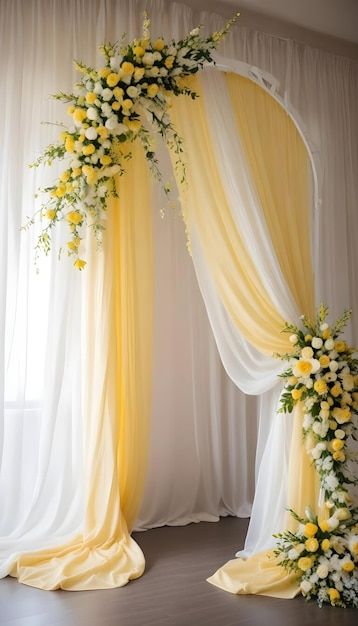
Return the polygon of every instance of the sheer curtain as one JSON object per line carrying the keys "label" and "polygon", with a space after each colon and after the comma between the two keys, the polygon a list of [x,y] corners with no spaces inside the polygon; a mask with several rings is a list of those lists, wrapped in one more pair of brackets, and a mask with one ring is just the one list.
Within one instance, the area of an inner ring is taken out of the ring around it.
{"label": "sheer curtain", "polygon": [[[31,171],[25,167],[58,132],[51,126],[41,126],[41,120],[63,120],[62,107],[48,98],[48,94],[71,87],[74,80],[72,58],[82,58],[94,64],[96,45],[104,40],[117,39],[124,30],[131,39],[141,32],[141,14],[146,8],[153,18],[153,34],[178,37],[202,22],[208,31],[217,30],[224,20],[217,15],[196,12],[182,4],[153,0],[142,1],[88,0],[85,4],[68,0],[3,0],[0,9],[0,65],[3,112],[0,123],[1,158],[0,305],[0,392],[3,388],[6,368],[6,404],[1,404],[2,467],[0,483],[1,535],[23,531],[22,522],[31,514],[41,484],[45,484],[36,516],[48,519],[47,528],[51,530],[51,544],[59,528],[61,535],[76,531],[84,510],[80,485],[82,471],[80,431],[82,402],[78,395],[81,373],[81,287],[83,279],[65,258],[58,264],[55,252],[36,275],[32,261],[33,234],[19,233],[20,226],[35,207],[34,188],[52,178],[55,172]],[[254,486],[270,425],[260,413],[268,399],[250,400],[235,388],[223,369],[186,248],[184,228],[178,213],[168,211],[164,221],[160,217],[161,200],[153,216],[156,272],[155,339],[152,423],[147,484],[142,508],[137,525],[142,528],[169,523],[217,519],[220,514],[249,515],[251,508]],[[354,139],[357,135],[356,103],[358,94],[357,69],[355,62],[237,25],[224,43],[219,53],[228,60],[243,61],[272,75],[278,81],[278,93],[302,123],[303,131],[313,147],[319,178],[320,211],[315,217],[317,235],[315,241],[317,299],[331,303],[333,315],[352,305],[357,320],[358,290],[354,277],[358,254],[355,239],[358,223],[355,201],[358,192],[357,155]],[[353,339],[357,340],[357,323],[353,321]],[[73,505],[58,507],[59,501]],[[26,444],[32,437],[35,448]],[[54,474],[57,488],[52,491]]]}

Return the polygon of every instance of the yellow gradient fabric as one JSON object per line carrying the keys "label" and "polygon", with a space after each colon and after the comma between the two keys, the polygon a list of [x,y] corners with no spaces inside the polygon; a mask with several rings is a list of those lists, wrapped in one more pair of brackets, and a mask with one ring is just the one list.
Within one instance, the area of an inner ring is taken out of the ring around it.
{"label": "yellow gradient fabric", "polygon": [[133,160],[129,163],[126,176],[117,180],[121,197],[110,202],[103,251],[93,250],[87,254],[88,266],[83,275],[86,286],[87,326],[86,333],[88,346],[84,361],[86,367],[84,421],[83,426],[86,492],[83,531],[65,545],[19,556],[10,573],[23,583],[48,590],[60,588],[70,590],[99,589],[121,586],[142,575],[145,565],[144,554],[128,533],[140,503],[145,475],[150,399],[152,335],[152,228],[147,167],[140,149],[136,148]]}
{"label": "yellow gradient fabric", "polygon": [[[214,585],[233,594],[255,594],[289,599],[294,597],[300,592],[295,573],[287,573],[282,567],[278,565],[275,556],[272,552],[263,552],[254,555],[245,560],[239,558],[231,560],[218,570],[208,581]],[[319,482],[317,473],[305,450],[302,440],[302,429],[303,415],[302,404],[300,403],[295,406],[293,418],[294,419],[290,454],[287,507],[296,511],[299,515],[303,515],[306,507],[311,506],[312,510],[316,510],[319,491]],[[297,524],[287,511],[285,527],[294,532],[297,528]]]}
{"label": "yellow gradient fabric", "polygon": [[204,254],[225,307],[234,322],[247,340],[262,352],[270,355],[274,352],[286,353],[290,348],[286,335],[281,334],[284,321],[274,306],[265,290],[250,253],[245,246],[230,209],[220,177],[215,158],[215,146],[212,142],[206,117],[204,100],[198,77],[191,77],[189,86],[201,96],[194,102],[182,97],[175,99],[172,109],[172,116],[175,124],[184,140],[188,183],[186,191],[179,184],[184,216],[189,233],[193,226],[199,235]]}
{"label": "yellow gradient fabric", "polygon": [[309,316],[314,315],[314,284],[312,278],[311,240],[312,218],[307,198],[312,186],[312,171],[307,149],[297,129],[289,115],[273,97],[252,81],[237,74],[227,74],[226,79],[240,138],[262,207],[280,267],[295,300],[299,311]]}
{"label": "yellow gradient fabric", "polygon": [[[199,79],[193,78],[190,85],[202,97],[190,104],[182,98],[176,99],[173,106],[174,121],[184,139],[188,170],[188,191],[180,190],[188,232],[195,230],[222,302],[238,329],[248,341],[263,353],[284,352],[289,351],[287,336],[280,334],[284,323],[266,292],[255,267],[255,260],[245,246],[231,212],[220,177],[216,156],[215,146],[212,141]],[[234,113],[236,117],[238,135],[243,145],[253,184],[257,191],[276,255],[285,279],[301,313],[311,316],[314,308],[314,280],[311,260],[309,199],[311,191],[310,162],[305,146],[293,122],[274,99],[250,81],[235,75],[228,75],[226,79]],[[260,553],[246,560],[235,559],[220,568],[208,581],[231,593],[251,593],[286,598],[293,598],[299,591],[296,576],[287,574],[278,564],[272,553]],[[298,406],[295,410],[289,473],[287,505],[303,515],[305,506],[310,505],[315,510],[318,497],[318,479],[302,444],[302,409]],[[287,527],[293,528],[291,519],[287,516]]]}

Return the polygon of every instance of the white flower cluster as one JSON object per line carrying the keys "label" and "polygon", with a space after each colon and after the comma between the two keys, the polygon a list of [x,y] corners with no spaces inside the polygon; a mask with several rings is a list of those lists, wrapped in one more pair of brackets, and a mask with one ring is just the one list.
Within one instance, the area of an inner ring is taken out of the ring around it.
{"label": "white flower cluster", "polygon": [[348,487],[355,477],[348,472],[348,462],[352,456],[349,451],[349,441],[356,436],[357,427],[356,420],[358,409],[358,382],[357,361],[354,357],[354,350],[338,337],[351,314],[346,311],[331,329],[325,321],[328,311],[327,307],[321,306],[316,323],[311,325],[304,317],[305,331],[287,324],[286,332],[292,331],[289,338],[291,344],[295,346],[293,355],[289,355],[290,366],[282,376],[287,380],[281,399],[282,411],[291,411],[297,402],[301,402],[304,410],[303,431],[306,438],[306,448],[314,463],[320,478],[320,518],[315,517],[309,510],[306,518],[301,518],[292,510],[292,515],[299,523],[296,534],[287,532],[277,535],[278,541],[277,554],[285,569],[296,571],[300,579],[300,587],[303,594],[309,598],[316,597],[320,605],[325,602],[347,606],[358,606],[357,564],[358,558],[358,510],[353,504]]}
{"label": "white flower cluster", "polygon": [[[199,28],[192,30],[183,40],[166,43],[163,38],[150,39],[148,17],[144,18],[142,38],[122,47],[105,43],[100,49],[105,57],[105,65],[97,70],[80,63],[74,64],[82,76],[71,94],[59,93],[54,98],[69,103],[68,112],[73,122],[60,136],[60,142],[49,146],[33,166],[43,163],[50,164],[57,158],[66,160],[66,169],[53,186],[44,189],[50,196],[49,202],[41,208],[40,212],[48,221],[39,238],[38,245],[47,252],[50,248],[50,233],[55,224],[64,219],[70,224],[71,240],[68,244],[68,252],[76,257],[75,265],[81,270],[86,262],[78,259],[78,251],[81,239],[79,230],[87,217],[91,217],[91,226],[99,239],[103,228],[102,219],[109,195],[117,195],[115,179],[116,174],[124,174],[126,161],[131,158],[130,143],[137,139],[141,141],[148,164],[157,179],[161,181],[161,174],[153,146],[153,131],[163,137],[176,156],[176,165],[180,172],[180,179],[185,179],[185,169],[182,159],[182,141],[172,124],[168,113],[171,97],[183,94],[196,97],[195,93],[183,82],[184,78],[199,71],[206,62],[213,62],[212,53],[237,18],[238,14],[226,23],[222,30],[206,38],[201,37]],[[168,193],[168,186],[164,186],[164,191]],[[35,222],[33,217],[28,224]]]}

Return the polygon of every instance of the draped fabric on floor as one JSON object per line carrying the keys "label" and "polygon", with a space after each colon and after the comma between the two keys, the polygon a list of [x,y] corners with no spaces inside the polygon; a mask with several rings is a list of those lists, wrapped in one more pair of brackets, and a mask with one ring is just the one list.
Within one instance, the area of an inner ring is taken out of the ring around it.
{"label": "draped fabric on floor", "polygon": [[[0,9],[0,60],[3,111],[0,121],[0,186],[2,222],[0,233],[0,392],[2,396],[0,428],[0,576],[10,572],[24,582],[46,588],[80,589],[121,585],[142,573],[145,559],[127,532],[134,526],[141,528],[218,519],[220,515],[252,516],[244,554],[256,553],[272,547],[271,534],[285,526],[283,511],[288,502],[290,463],[297,458],[302,464],[302,475],[308,476],[301,450],[291,449],[291,432],[300,428],[300,413],[293,419],[275,414],[281,384],[274,382],[283,365],[269,355],[287,344],[279,331],[284,318],[294,320],[314,306],[312,262],[316,273],[316,300],[331,303],[333,316],[350,306],[358,312],[358,291],[354,276],[358,252],[355,239],[358,156],[352,142],[358,131],[355,103],[358,95],[357,67],[351,60],[237,25],[219,50],[234,73],[240,60],[261,85],[240,77],[208,69],[197,84],[202,99],[175,103],[177,122],[186,138],[188,159],[197,160],[190,184],[199,200],[206,196],[203,183],[218,182],[204,209],[185,197],[185,216],[191,239],[192,259],[187,255],[181,212],[166,209],[165,220],[159,216],[164,203],[158,187],[149,192],[138,154],[119,202],[109,208],[106,239],[102,250],[86,250],[90,263],[85,272],[77,274],[64,254],[59,264],[56,249],[67,242],[63,232],[56,233],[52,255],[41,261],[38,275],[33,266],[34,232],[20,234],[20,227],[40,202],[32,197],[36,188],[53,180],[59,170],[36,171],[25,168],[55,136],[53,126],[41,126],[41,120],[67,121],[61,106],[47,95],[73,85],[72,58],[81,58],[94,65],[97,43],[117,39],[124,30],[130,40],[140,34],[144,8],[153,18],[153,35],[178,38],[202,22],[210,32],[220,29],[223,18],[163,0],[87,0],[3,0]],[[266,92],[271,86],[297,118],[313,153],[319,184],[312,190],[311,172],[300,136],[292,133],[292,122]],[[235,593],[242,590],[243,579],[234,560],[215,581]],[[280,578],[270,591],[292,595],[297,587]],[[190,113],[191,127],[180,111],[184,105]],[[163,156],[163,164],[169,177],[169,156]],[[305,201],[315,193],[315,210]],[[299,497],[291,491],[293,502],[300,509]],[[192,131],[198,139],[194,155]],[[300,491],[308,500],[315,495]]]}
{"label": "draped fabric on floor", "polygon": [[[259,87],[251,88],[251,82],[239,76],[218,76],[211,71],[202,77],[192,79],[190,85],[201,97],[190,105],[181,98],[173,102],[173,118],[185,142],[188,172],[188,186],[182,193],[185,221],[192,242],[193,260],[199,283],[210,296],[204,297],[219,347],[225,342],[226,322],[230,323],[230,336],[239,335],[239,342],[248,342],[264,360],[275,352],[283,353],[291,351],[288,337],[279,333],[285,323],[273,302],[276,297],[289,320],[297,322],[300,312],[312,317],[314,285],[310,248],[310,209],[312,202],[309,156],[296,127],[282,107]],[[231,562],[208,580],[229,591],[262,593],[290,597],[299,591],[293,577],[284,575],[281,568],[270,563],[268,569],[265,551],[258,562],[257,557]],[[318,496],[315,492],[315,470],[309,462],[297,427],[293,429],[287,490],[283,497],[285,503],[302,515],[308,502],[315,508]],[[280,440],[274,437],[267,445],[267,467],[262,463],[262,471],[269,471]],[[254,105],[255,133],[246,132],[247,120],[242,121],[241,107],[246,110]],[[274,520],[281,531],[287,523],[284,502],[278,520]],[[261,126],[267,130],[264,152],[258,140]],[[295,315],[290,318],[291,310],[283,308],[286,301],[297,302]],[[225,141],[225,134],[231,138],[229,152],[216,148]],[[282,195],[277,202],[273,199],[279,175]],[[219,306],[226,315],[220,318],[210,314]],[[277,489],[272,484],[269,489],[272,501],[276,501]],[[238,356],[236,362],[245,370],[245,359]],[[235,374],[236,383],[241,390],[240,375]],[[277,130],[280,126],[284,130],[277,141]],[[250,362],[244,377],[250,379]],[[258,384],[258,374],[254,371],[251,376]],[[289,297],[292,283],[296,297]],[[302,423],[302,415],[296,415],[295,422]],[[261,245],[256,241],[258,231],[262,239]],[[259,257],[255,253],[258,246],[263,252]],[[271,255],[270,259],[262,259],[266,251]],[[279,234],[273,225],[278,223],[280,227]],[[272,375],[272,386],[276,385],[275,375]],[[273,540],[267,535],[267,544]],[[256,103],[255,90],[259,92]],[[266,573],[259,577],[259,570]]]}

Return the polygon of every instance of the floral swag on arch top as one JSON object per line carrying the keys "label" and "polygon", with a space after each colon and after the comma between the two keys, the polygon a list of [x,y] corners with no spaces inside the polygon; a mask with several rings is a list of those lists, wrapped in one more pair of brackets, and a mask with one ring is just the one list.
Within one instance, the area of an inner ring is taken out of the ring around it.
{"label": "floral swag on arch top", "polygon": [[[206,62],[213,62],[212,52],[236,20],[236,16],[227,22],[223,29],[207,38],[201,37],[199,28],[193,30],[183,40],[167,43],[161,38],[150,40],[149,21],[145,16],[142,38],[127,44],[104,44],[100,48],[106,62],[99,71],[77,61],[76,68],[83,76],[72,93],[58,93],[53,97],[68,104],[67,111],[73,121],[73,126],[62,129],[59,142],[51,144],[33,165],[50,164],[57,159],[66,161],[66,168],[53,185],[40,190],[50,197],[27,223],[26,228],[39,219],[43,225],[36,245],[37,251],[50,252],[52,230],[61,222],[67,223],[71,232],[66,251],[74,260],[75,268],[82,270],[87,263],[80,255],[83,225],[90,226],[99,242],[102,237],[104,212],[110,197],[117,196],[116,177],[124,175],[126,162],[131,158],[130,144],[140,140],[150,168],[157,179],[163,181],[152,135],[159,134],[172,151],[178,180],[185,181],[185,164],[183,158],[183,143],[168,115],[171,96],[187,95],[194,99],[198,96],[185,82],[185,77],[198,72]],[[304,331],[289,323],[284,329],[290,336],[294,352],[280,357],[291,361],[290,367],[281,375],[287,381],[281,397],[281,412],[290,412],[299,404],[304,410],[303,433],[306,447],[319,476],[321,488],[317,515],[307,508],[305,518],[291,510],[296,527],[276,535],[277,546],[272,555],[281,567],[294,574],[304,597],[317,599],[319,604],[327,603],[340,606],[358,606],[357,564],[358,560],[358,515],[347,488],[355,480],[349,471],[354,456],[349,451],[349,441],[356,438],[358,362],[354,357],[354,350],[338,338],[350,316],[348,312],[330,328],[326,321],[327,309],[321,306],[314,323],[303,317]],[[169,186],[164,185],[165,193],[170,193]]]}

